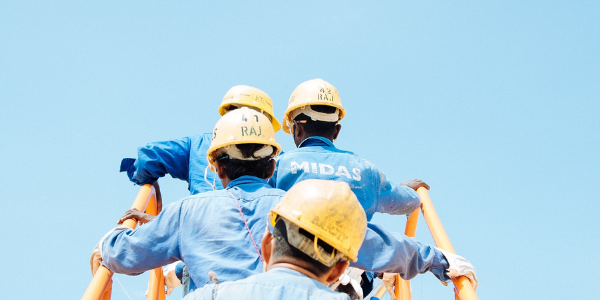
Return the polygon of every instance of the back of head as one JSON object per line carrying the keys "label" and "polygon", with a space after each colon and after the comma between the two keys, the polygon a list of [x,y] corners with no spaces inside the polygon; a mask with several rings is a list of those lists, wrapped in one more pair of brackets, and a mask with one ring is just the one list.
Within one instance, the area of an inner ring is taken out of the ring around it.
{"label": "back of head", "polygon": [[273,233],[277,240],[274,255],[287,255],[309,263],[317,270],[310,270],[317,274],[325,272],[343,259],[356,261],[360,247],[366,233],[367,221],[365,212],[347,183],[315,179],[300,181],[289,190],[278,205],[270,210],[270,224],[274,227]]}
{"label": "back of head", "polygon": [[[295,116],[293,120],[302,125],[298,126],[302,126],[307,135],[312,136],[319,136],[327,138],[331,140],[336,130],[337,121],[333,122],[329,122],[316,120],[302,112]],[[311,111],[324,114],[337,116],[337,109],[333,107],[329,106],[321,105],[310,105],[309,107]]]}
{"label": "back of head", "polygon": [[277,132],[280,128],[280,123],[274,116],[273,103],[270,97],[263,91],[254,87],[243,85],[237,85],[228,90],[222,100],[222,102],[219,108],[219,112],[222,116],[231,110],[243,107],[248,107],[263,113],[269,120],[271,122],[275,132]]}
{"label": "back of head", "polygon": [[250,175],[265,178],[264,174],[270,174],[270,170],[265,169],[268,165],[269,160],[280,152],[281,146],[276,142],[274,130],[269,120],[263,114],[243,106],[242,108],[230,111],[223,116],[216,124],[213,133],[211,144],[207,152],[207,159],[209,163],[209,167],[212,171],[216,171],[215,162],[218,161],[225,165],[225,172],[231,180],[235,179],[243,175]]}
{"label": "back of head", "polygon": [[[301,114],[313,121],[331,123],[336,124],[345,117],[345,110],[342,105],[338,91],[333,85],[321,79],[314,79],[302,83],[293,91],[288,103],[288,107],[284,114],[284,124],[283,131],[292,134],[293,121]],[[331,107],[331,109],[325,109],[321,107]]]}

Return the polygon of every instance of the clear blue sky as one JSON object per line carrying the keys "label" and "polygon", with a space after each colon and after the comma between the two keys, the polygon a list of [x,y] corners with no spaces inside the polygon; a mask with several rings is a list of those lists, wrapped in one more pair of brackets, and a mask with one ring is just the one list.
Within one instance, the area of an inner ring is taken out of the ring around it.
{"label": "clear blue sky", "polygon": [[[281,117],[293,88],[305,80],[320,77],[337,86],[347,113],[337,145],[372,161],[397,182],[419,177],[431,185],[430,194],[457,252],[471,260],[478,270],[480,299],[600,299],[600,258],[600,227],[597,214],[600,209],[600,5],[594,1],[504,1],[489,3],[478,1],[427,1],[333,2],[230,1],[216,5],[194,1],[5,1],[0,2],[0,149],[0,213],[0,283],[2,299],[79,299],[91,278],[88,261],[93,246],[131,204],[138,190],[118,169],[121,157],[135,157],[137,147],[152,141],[171,139],[210,131],[218,118],[217,108],[224,93],[233,85],[246,84],[265,90],[274,100],[276,116]],[[430,273],[413,279],[413,299],[453,299],[451,287],[443,287]],[[165,204],[187,195],[187,184],[168,177],[161,181]],[[148,274],[135,277],[117,275],[133,299],[142,299]],[[402,233],[404,217],[376,216],[375,221]],[[279,132],[277,137],[285,150],[293,147],[291,137]],[[421,221],[417,237],[431,244],[427,229]],[[128,299],[119,286],[114,286],[113,300]]]}

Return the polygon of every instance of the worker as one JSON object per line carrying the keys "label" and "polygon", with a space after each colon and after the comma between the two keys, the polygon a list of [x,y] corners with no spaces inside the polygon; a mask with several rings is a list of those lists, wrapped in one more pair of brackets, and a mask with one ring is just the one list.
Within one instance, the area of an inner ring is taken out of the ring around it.
{"label": "worker", "polygon": [[[404,215],[409,214],[420,206],[420,199],[415,190],[420,187],[430,188],[427,184],[419,180],[413,180],[400,184],[393,183],[374,165],[351,152],[338,149],[332,144],[338,137],[341,130],[340,122],[346,114],[338,92],[334,86],[322,79],[314,79],[302,83],[295,88],[291,95],[283,119],[284,124],[283,131],[292,135],[297,148],[284,153],[277,158],[277,167],[274,175],[269,181],[272,186],[284,190],[289,190],[295,183],[308,179],[324,179],[347,182],[362,205],[370,222],[375,212],[396,215]],[[372,288],[372,281],[375,273],[355,273],[364,284],[363,288],[365,296]]]}
{"label": "worker", "polygon": [[[191,195],[216,189],[223,189],[215,173],[207,172],[206,152],[211,142],[212,132],[185,137],[181,139],[151,143],[138,149],[138,159],[126,158],[121,161],[121,172],[126,171],[131,181],[139,185],[155,183],[160,177],[170,174],[174,178],[186,181]],[[227,91],[218,110],[221,116],[231,110],[243,107],[247,107],[262,113],[268,118],[276,133],[280,128],[280,122],[274,117],[272,100],[265,92],[257,88],[238,84]]]}
{"label": "worker", "polygon": [[330,290],[327,285],[337,280],[343,273],[350,261],[357,261],[358,252],[365,236],[367,225],[366,214],[347,183],[326,180],[310,179],[301,182],[291,188],[278,205],[272,208],[267,219],[268,227],[262,239],[261,247],[266,273],[256,274],[242,280],[206,285],[188,295],[184,300],[251,299],[293,299],[298,300],[307,299],[349,299],[348,295]]}
{"label": "worker", "polygon": [[[216,189],[222,189],[221,181],[216,180],[215,172],[208,172],[208,167],[205,157],[206,151],[211,143],[212,133],[204,133],[190,136],[175,140],[150,143],[138,149],[138,159],[124,158],[121,163],[120,172],[126,172],[130,180],[138,185],[153,184],[158,189],[156,182],[159,178],[169,174],[174,178],[186,181],[191,195]],[[244,85],[237,85],[228,90],[223,99],[218,111],[221,116],[229,111],[243,107],[247,107],[262,113],[269,119],[276,133],[281,127],[279,121],[274,117],[272,100],[265,92],[257,88]],[[129,209],[119,220],[118,225],[128,219],[132,218],[144,224],[155,217],[133,209]],[[162,200],[157,204],[162,208]]]}
{"label": "worker", "polygon": [[277,165],[275,174],[269,181],[272,186],[288,191],[295,183],[307,179],[324,179],[348,182],[363,207],[370,222],[375,212],[397,215],[404,215],[409,214],[420,206],[419,195],[414,191],[421,186],[428,188],[427,184],[419,180],[411,180],[399,185],[388,180],[385,175],[374,165],[351,152],[338,149],[332,144],[337,138],[341,130],[340,122],[346,114],[337,89],[332,85],[322,79],[314,79],[302,83],[295,88],[290,97],[287,109],[284,114],[284,121],[283,131],[292,135],[297,148],[284,153],[277,158]]}
{"label": "worker", "polygon": [[[216,171],[225,189],[193,195],[166,206],[157,218],[134,230],[117,228],[108,233],[95,248],[92,261],[93,269],[101,260],[103,265],[113,272],[135,275],[181,259],[186,263],[191,278],[190,291],[212,282],[207,272],[214,271],[222,282],[241,279],[260,272],[263,268],[260,252],[260,245],[255,242],[268,223],[264,216],[283,198],[284,192],[268,185],[266,181],[274,172],[275,162],[271,159],[281,150],[275,139],[273,127],[265,116],[246,107],[226,113],[217,123],[213,132],[214,138],[207,152],[209,167]],[[410,279],[420,273],[431,272],[442,281],[449,281],[448,270],[458,269],[441,251],[408,238],[395,238],[383,228],[374,224],[368,224],[368,230],[354,266],[363,269],[384,272],[400,273],[404,279]],[[450,273],[457,276],[467,274],[471,269],[458,265],[461,272]]]}
{"label": "worker", "polygon": [[[187,181],[190,194],[193,195],[215,189],[222,189],[221,181],[216,179],[216,173],[208,172],[205,154],[211,142],[212,133],[205,133],[190,136],[175,140],[150,143],[144,147],[138,148],[138,159],[126,158],[122,160],[120,171],[126,171],[130,181],[140,185],[151,183],[158,190],[157,180],[167,174],[178,179]],[[218,110],[221,115],[238,108],[247,107],[263,113],[270,121],[275,131],[280,130],[280,123],[274,116],[272,99],[263,91],[253,87],[238,84],[227,91]],[[182,263],[175,263],[164,268],[165,275],[169,281],[169,293],[183,282],[183,296],[189,291],[189,273]],[[146,223],[156,217],[134,209],[128,209],[118,221],[118,225],[128,219],[134,219],[142,223]],[[159,191],[157,195],[158,206],[162,209],[162,202]]]}
{"label": "worker", "polygon": [[245,107],[227,112],[216,124],[212,133],[213,139],[203,159],[210,162],[209,168],[215,171],[226,189],[207,192],[191,196],[165,206],[162,211],[156,218],[134,230],[117,228],[102,239],[97,248],[97,256],[102,258],[102,264],[114,272],[135,275],[180,260],[185,263],[191,277],[190,291],[209,282],[208,271],[215,271],[223,281],[240,279],[262,271],[262,264],[259,252],[259,246],[255,243],[262,234],[265,227],[264,217],[274,205],[279,202],[284,192],[269,186],[266,180],[272,175],[276,163],[271,158],[278,154],[281,148],[276,142],[274,130],[268,118],[259,112]]}

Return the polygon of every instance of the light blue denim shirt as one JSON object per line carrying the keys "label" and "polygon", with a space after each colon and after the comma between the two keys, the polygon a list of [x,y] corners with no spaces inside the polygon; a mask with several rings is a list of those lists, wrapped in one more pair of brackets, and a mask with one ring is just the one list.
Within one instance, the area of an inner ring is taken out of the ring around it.
{"label": "light blue denim shirt", "polygon": [[317,300],[321,299],[340,300],[349,300],[348,295],[332,291],[323,284],[296,271],[285,268],[274,268],[265,273],[257,274],[242,280],[222,283],[217,285],[211,284],[205,286],[187,295],[184,300],[240,299],[251,300]]}
{"label": "light blue denim shirt", "polygon": [[[121,167],[121,171],[126,171],[131,181],[140,185],[156,182],[159,178],[169,174],[173,177],[188,182],[188,188],[191,195],[214,190],[210,184],[215,184],[217,189],[223,189],[222,184],[214,172],[206,170],[207,165],[206,154],[211,142],[211,133],[200,134],[176,140],[156,142],[150,143],[145,146],[138,149],[138,159],[126,158],[122,160]],[[208,180],[204,179],[205,169]]]}
{"label": "light blue denim shirt", "polygon": [[267,215],[271,208],[277,204],[285,192],[281,190],[270,187],[265,180],[250,176],[243,176],[230,182],[226,190],[213,191],[187,197],[166,206],[158,217],[134,230],[115,231],[104,240],[102,251],[103,264],[113,272],[136,275],[181,259],[186,265],[194,286],[202,286],[209,282],[208,271],[214,271],[222,281],[238,280],[263,271],[262,263],[245,225],[236,203],[229,192],[236,197],[258,249],[265,230]]}
{"label": "light blue denim shirt", "polygon": [[272,186],[287,191],[297,182],[308,179],[319,179],[341,181],[348,183],[363,207],[367,215],[369,222],[375,212],[397,215],[409,214],[420,206],[420,199],[417,193],[411,188],[399,185],[388,180],[383,172],[369,162],[348,151],[337,149],[330,140],[322,137],[310,137],[303,141],[298,148],[281,154],[277,159],[276,172],[269,181]]}

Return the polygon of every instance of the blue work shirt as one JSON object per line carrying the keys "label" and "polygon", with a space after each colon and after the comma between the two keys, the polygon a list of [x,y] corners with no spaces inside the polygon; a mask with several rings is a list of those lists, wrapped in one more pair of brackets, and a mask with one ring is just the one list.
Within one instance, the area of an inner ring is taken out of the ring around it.
{"label": "blue work shirt", "polygon": [[156,218],[134,230],[115,231],[105,238],[102,247],[103,264],[113,272],[134,275],[180,260],[186,264],[191,278],[190,290],[210,282],[208,272],[213,270],[221,281],[237,280],[262,272],[262,263],[245,225],[236,203],[229,192],[236,197],[258,249],[265,231],[267,215],[272,207],[278,203],[285,192],[281,190],[270,187],[265,180],[250,176],[243,176],[230,182],[226,190],[212,191],[184,198],[166,206]]}
{"label": "blue work shirt", "polygon": [[[104,239],[102,245],[102,264],[112,271],[129,275],[137,275],[149,270],[180,260],[186,263],[191,278],[190,291],[209,283],[208,272],[213,270],[221,282],[242,279],[262,271],[262,264],[242,219],[235,201],[228,192],[236,197],[258,248],[267,224],[267,215],[271,208],[279,202],[285,192],[271,187],[266,181],[252,176],[243,176],[230,182],[226,190],[212,191],[184,198],[166,206],[156,218],[134,230],[129,229],[113,232]],[[430,271],[441,280],[450,280],[444,274],[449,265],[440,251],[405,236],[397,238],[380,226],[369,223],[364,241],[359,251],[357,262],[352,262],[351,266],[370,271],[399,273],[405,279],[410,279],[418,274]]]}
{"label": "blue work shirt", "polygon": [[337,149],[329,139],[321,137],[310,137],[303,141],[298,148],[284,153],[278,156],[276,170],[269,182],[272,186],[287,191],[297,182],[308,179],[319,179],[341,181],[348,183],[363,207],[370,222],[375,212],[397,215],[409,214],[420,206],[420,199],[418,195],[412,188],[396,184],[388,180],[384,174],[374,165],[351,152]]}
{"label": "blue work shirt", "polygon": [[252,300],[299,300],[326,299],[349,300],[349,296],[345,294],[333,291],[323,284],[297,271],[285,268],[274,268],[265,273],[256,274],[245,279],[231,282],[220,283],[219,285],[211,284],[207,285],[187,295],[183,300],[241,299]]}
{"label": "blue work shirt", "polygon": [[[208,164],[206,154],[211,142],[211,133],[200,134],[176,140],[156,142],[147,144],[146,146],[138,148],[138,159],[126,158],[122,160],[120,171],[126,171],[131,181],[139,185],[148,184],[152,184],[160,178],[168,174],[175,178],[188,182],[188,188],[191,195],[214,190],[210,184],[216,185],[216,189],[223,189],[221,182],[216,173],[206,169]],[[207,176],[208,183],[204,180],[205,171]]]}

